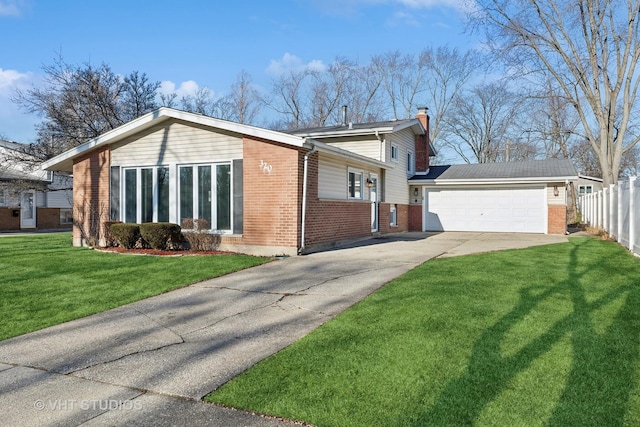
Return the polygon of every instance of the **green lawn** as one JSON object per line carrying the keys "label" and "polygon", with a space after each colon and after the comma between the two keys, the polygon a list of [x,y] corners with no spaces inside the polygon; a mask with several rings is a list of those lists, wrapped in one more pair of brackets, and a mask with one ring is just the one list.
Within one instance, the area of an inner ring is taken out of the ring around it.
{"label": "green lawn", "polygon": [[262,362],[207,397],[209,401],[326,426],[424,426],[428,425],[529,426],[599,426],[640,425],[640,261],[612,242],[588,238],[572,238],[569,243],[430,261],[401,277],[298,342]]}
{"label": "green lawn", "polygon": [[5,339],[119,306],[188,285],[206,279],[218,276],[266,262],[267,258],[237,255],[166,257],[137,256],[98,252],[85,248],[75,248],[71,246],[71,233],[22,237],[0,237],[0,311],[1,315],[0,340]]}

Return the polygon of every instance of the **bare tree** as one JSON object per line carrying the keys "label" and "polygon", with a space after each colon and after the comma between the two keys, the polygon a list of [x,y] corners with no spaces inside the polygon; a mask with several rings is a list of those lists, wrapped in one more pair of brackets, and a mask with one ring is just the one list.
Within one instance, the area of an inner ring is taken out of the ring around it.
{"label": "bare tree", "polygon": [[500,160],[515,160],[523,155],[518,156],[514,145],[514,157],[510,153],[511,147],[507,143],[510,138],[510,134],[519,112],[520,100],[515,94],[509,91],[503,83],[495,82],[476,86],[470,90],[456,97],[452,107],[453,113],[447,125],[444,139],[447,145],[453,149],[466,163],[488,163]]}
{"label": "bare tree", "polygon": [[421,51],[420,57],[426,69],[426,91],[428,95],[428,105],[430,112],[430,141],[438,147],[440,133],[454,100],[473,77],[481,74],[483,62],[481,54],[473,49],[462,53],[456,48],[450,48],[446,45],[435,48],[431,47]]}
{"label": "bare tree", "polygon": [[250,124],[254,123],[260,110],[262,101],[258,91],[253,85],[251,76],[246,70],[242,70],[237,77],[236,82],[231,86],[230,101],[230,107],[232,110],[231,119],[239,123]]}
{"label": "bare tree", "polygon": [[25,111],[42,115],[44,120],[37,127],[37,141],[29,147],[28,154],[42,160],[65,151],[101,134],[115,128],[155,107],[152,101],[159,83],[150,83],[145,74],[132,73],[124,79],[112,71],[108,65],[104,64],[96,68],[89,64],[79,67],[67,64],[59,54],[52,65],[44,66],[45,82],[44,87],[33,87],[25,91],[17,90],[12,99]]}
{"label": "bare tree", "polygon": [[421,55],[417,59],[410,55],[402,54],[399,50],[372,57],[372,64],[374,68],[382,77],[383,87],[388,99],[393,119],[408,118],[412,116],[417,102],[416,98],[426,91],[427,79],[425,76],[427,63],[425,56]]}
{"label": "bare tree", "polygon": [[273,109],[282,116],[280,124],[284,129],[294,129],[306,126],[306,119],[305,113],[309,110],[304,102],[308,102],[308,98],[304,85],[309,77],[313,73],[308,68],[301,71],[292,71],[279,77],[272,82],[272,93],[274,98],[267,104]]}
{"label": "bare tree", "polygon": [[540,72],[553,78],[565,99],[573,105],[580,118],[582,131],[577,133],[589,142],[597,154],[605,185],[616,183],[621,169],[622,156],[640,140],[640,135],[628,133],[630,123],[637,118],[636,98],[640,77],[636,69],[640,53],[640,0],[478,0],[478,11],[473,18],[486,29],[489,40],[498,41],[492,46],[508,59],[510,64],[520,66],[523,72],[532,73]]}
{"label": "bare tree", "polygon": [[157,105],[155,100],[157,92],[160,86],[160,82],[151,82],[146,74],[135,71],[124,78],[124,87],[122,103],[123,116],[123,120],[129,121],[157,108]]}
{"label": "bare tree", "polygon": [[545,87],[528,98],[527,106],[530,113],[526,124],[530,127],[527,132],[535,137],[535,141],[539,146],[541,157],[546,159],[557,158],[570,158],[570,152],[571,136],[576,133],[580,120],[575,110],[565,97],[561,96],[553,86],[553,82],[547,78]]}

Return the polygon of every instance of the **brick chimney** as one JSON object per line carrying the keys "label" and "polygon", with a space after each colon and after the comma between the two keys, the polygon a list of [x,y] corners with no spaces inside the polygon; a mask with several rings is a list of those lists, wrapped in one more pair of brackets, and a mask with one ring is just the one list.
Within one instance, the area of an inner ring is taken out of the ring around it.
{"label": "brick chimney", "polygon": [[426,173],[429,168],[429,161],[430,157],[429,146],[429,121],[430,119],[427,113],[428,107],[420,107],[416,116],[426,131],[426,135],[415,135],[415,161],[416,173]]}

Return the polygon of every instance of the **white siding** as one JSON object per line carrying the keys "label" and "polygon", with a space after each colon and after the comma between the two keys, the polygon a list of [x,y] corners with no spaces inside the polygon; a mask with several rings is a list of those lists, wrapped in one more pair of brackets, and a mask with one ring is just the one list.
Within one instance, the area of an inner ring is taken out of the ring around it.
{"label": "white siding", "polygon": [[335,138],[329,138],[325,139],[319,138],[314,138],[336,147],[377,160],[381,160],[381,143],[374,135],[365,137]]}
{"label": "white siding", "polygon": [[61,190],[57,191],[51,191],[47,192],[47,207],[52,208],[71,208],[72,192],[71,190]]}
{"label": "white siding", "polygon": [[[348,186],[347,175],[349,168],[363,171],[363,179],[368,179],[371,173],[377,174],[380,178],[380,169],[365,166],[353,161],[320,153],[318,164],[318,198],[323,199],[348,200],[347,190]],[[370,200],[369,191],[365,186],[363,196],[363,200]]]}
{"label": "white siding", "polygon": [[318,161],[318,197],[322,199],[338,199],[340,200],[347,199],[347,170],[348,166],[345,160],[332,157],[330,158],[321,154]]}
{"label": "white siding", "polygon": [[[564,182],[560,182],[556,183],[549,183],[547,186],[546,196],[548,205],[566,205],[566,188]],[[554,186],[557,186],[558,192],[558,196],[554,196]]]}
{"label": "white siding", "polygon": [[176,121],[167,124],[165,123],[133,136],[111,147],[111,165],[116,166],[129,166],[164,165],[172,163],[192,163],[206,161],[222,161],[242,158],[242,136],[219,131],[215,132],[195,125],[189,125]]}
{"label": "white siding", "polygon": [[47,207],[46,204],[46,197],[45,193],[40,191],[36,191],[36,207]]}
{"label": "white siding", "polygon": [[[409,187],[407,179],[407,155],[408,151],[413,152],[415,161],[415,137],[413,132],[409,127],[397,133],[385,136],[385,158],[390,159],[387,163],[396,166],[392,169],[388,169],[385,176],[383,193],[385,202],[396,204],[409,204]],[[399,149],[398,162],[391,161],[391,144],[398,146]]]}

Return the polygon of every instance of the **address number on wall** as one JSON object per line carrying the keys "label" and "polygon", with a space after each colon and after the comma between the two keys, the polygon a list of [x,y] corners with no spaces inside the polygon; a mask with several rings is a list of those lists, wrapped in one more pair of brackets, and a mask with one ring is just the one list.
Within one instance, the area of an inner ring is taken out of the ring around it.
{"label": "address number on wall", "polygon": [[260,160],[260,164],[259,166],[262,172],[265,173],[270,174],[272,171],[272,165],[271,165],[267,163],[262,160]]}

